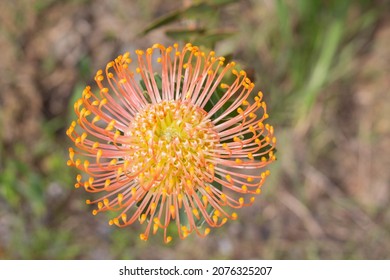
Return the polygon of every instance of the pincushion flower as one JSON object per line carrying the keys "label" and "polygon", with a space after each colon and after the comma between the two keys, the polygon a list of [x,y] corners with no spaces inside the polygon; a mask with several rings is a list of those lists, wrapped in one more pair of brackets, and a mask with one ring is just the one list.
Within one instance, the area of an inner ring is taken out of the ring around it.
{"label": "pincushion flower", "polygon": [[[116,215],[108,224],[123,227],[138,221],[146,224],[146,230],[139,235],[142,240],[147,240],[151,234],[163,230],[164,242],[170,242],[175,231],[183,239],[194,231],[201,236],[209,234],[210,228],[222,226],[229,219],[235,220],[238,214],[233,210],[253,203],[269,173],[265,168],[271,162],[275,160],[274,149],[276,142],[273,127],[265,123],[268,116],[261,92],[251,95],[254,85],[243,70],[237,70],[235,62],[225,63],[224,57],[217,57],[213,51],[205,53],[198,47],[187,43],[181,50],[177,44],[165,47],[158,43],[145,51],[137,50],[134,70],[131,70],[132,60],[128,52],[108,63],[104,71],[97,71],[95,80],[99,89],[94,92],[88,85],[74,106],[77,120],[72,122],[67,132],[75,147],[70,148],[68,165],[76,167],[82,173],[77,175],[75,188],[83,187],[87,192],[102,194],[93,200],[86,200],[87,204],[93,205],[93,214],[110,210]],[[177,229],[173,232],[171,224]]]}

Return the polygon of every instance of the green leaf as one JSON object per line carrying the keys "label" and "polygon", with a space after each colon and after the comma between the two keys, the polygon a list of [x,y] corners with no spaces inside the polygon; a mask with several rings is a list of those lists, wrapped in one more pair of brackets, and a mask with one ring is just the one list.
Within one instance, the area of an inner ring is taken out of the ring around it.
{"label": "green leaf", "polygon": [[146,91],[146,86],[145,82],[141,79],[140,81],[140,85],[143,90],[143,94],[148,103],[152,103],[151,100],[151,99],[147,90]]}
{"label": "green leaf", "polygon": [[169,30],[165,32],[167,36],[175,40],[189,42],[194,42],[194,38],[195,38],[204,34],[205,33],[205,29],[203,28],[199,28],[195,29],[183,29]]}
{"label": "green leaf", "polygon": [[140,35],[145,35],[151,31],[176,21],[177,20],[185,18],[197,17],[201,14],[204,14],[210,7],[210,6],[204,3],[200,3],[198,4],[192,5],[187,8],[177,10],[170,13],[159,18],[155,21],[153,22],[142,31],[141,31]]}
{"label": "green leaf", "polygon": [[181,18],[182,11],[178,10],[163,16],[159,18],[144,29],[140,34],[141,35],[145,35],[151,31],[158,28],[173,22]]}
{"label": "green leaf", "polygon": [[302,92],[302,100],[300,100],[301,108],[301,119],[303,120],[311,109],[319,93],[322,86],[326,83],[327,77],[331,68],[331,65],[337,55],[337,51],[344,31],[344,26],[342,20],[334,20],[328,27],[320,53],[316,64],[315,65],[308,82]]}
{"label": "green leaf", "polygon": [[215,13],[215,10],[220,7],[231,3],[238,2],[237,0],[210,0],[206,1],[201,1],[192,5],[188,7],[179,9],[162,16],[153,22],[143,30],[141,31],[139,35],[145,35],[150,32],[160,27],[165,26],[178,20],[183,19],[187,19],[191,18],[196,19],[207,17],[211,15],[211,13]]}

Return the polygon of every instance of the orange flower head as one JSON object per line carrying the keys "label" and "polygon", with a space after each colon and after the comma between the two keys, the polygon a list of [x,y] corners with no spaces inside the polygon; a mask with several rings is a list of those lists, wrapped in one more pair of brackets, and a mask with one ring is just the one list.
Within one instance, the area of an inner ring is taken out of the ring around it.
{"label": "orange flower head", "polygon": [[131,70],[132,61],[128,52],[107,64],[105,71],[99,70],[95,77],[99,91],[92,91],[88,85],[74,105],[77,118],[69,127],[67,134],[74,143],[75,148],[70,148],[68,164],[82,171],[76,178],[75,188],[83,187],[87,192],[103,194],[95,200],[87,200],[87,204],[94,205],[93,215],[105,211],[113,211],[116,216],[108,224],[123,227],[138,221],[146,224],[146,230],[139,235],[142,240],[147,240],[151,233],[156,234],[161,228],[166,243],[172,240],[170,223],[176,224],[178,236],[183,239],[194,231],[201,236],[207,235],[212,227],[220,227],[229,219],[237,219],[237,214],[232,209],[250,205],[261,191],[261,187],[270,171],[264,168],[275,159],[274,151],[276,140],[273,127],[263,122],[269,117],[260,91],[254,98],[251,94],[254,85],[244,71],[237,70],[234,62],[226,63],[224,57],[217,57],[213,51],[206,54],[198,47],[187,43],[181,50],[177,44],[167,47],[157,44],[145,51],[136,50],[136,68]]}

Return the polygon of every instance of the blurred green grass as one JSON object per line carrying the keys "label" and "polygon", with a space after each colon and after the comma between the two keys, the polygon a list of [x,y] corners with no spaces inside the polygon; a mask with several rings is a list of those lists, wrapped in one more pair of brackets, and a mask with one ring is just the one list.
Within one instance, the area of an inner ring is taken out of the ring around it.
{"label": "blurred green grass", "polygon": [[[388,196],[389,178],[381,169],[388,161],[385,154],[372,157],[370,152],[380,140],[383,129],[387,132],[389,122],[371,112],[382,101],[380,79],[377,85],[379,97],[370,103],[358,104],[357,87],[375,79],[380,74],[362,73],[360,66],[373,52],[372,42],[379,29],[390,24],[386,17],[390,9],[387,1],[313,1],[309,0],[287,1],[164,1],[157,0],[103,3],[99,1],[39,1],[32,6],[20,0],[13,5],[2,2],[0,6],[0,40],[8,57],[0,68],[5,74],[0,80],[2,88],[0,103],[0,259],[72,259],[105,258],[124,259],[147,258],[202,258],[361,259],[387,258],[390,249]],[[215,230],[204,241],[194,236],[185,241],[174,240],[169,246],[160,244],[160,237],[146,243],[139,241],[136,227],[119,230],[108,226],[105,215],[94,217],[85,202],[87,195],[73,188],[75,173],[66,166],[68,141],[63,133],[73,118],[73,104],[86,84],[92,82],[93,73],[121,51],[148,46],[157,40],[168,42],[184,40],[216,49],[217,53],[238,61],[254,78],[257,87],[263,90],[269,107],[270,121],[277,131],[279,160],[272,167],[272,175],[266,184],[264,194],[253,207],[240,211],[238,221],[229,223],[223,228]],[[383,122],[382,129],[365,125],[367,118]],[[16,96],[22,105],[18,105],[9,95]],[[375,190],[379,195],[367,196]],[[361,114],[363,108],[370,113]]]}

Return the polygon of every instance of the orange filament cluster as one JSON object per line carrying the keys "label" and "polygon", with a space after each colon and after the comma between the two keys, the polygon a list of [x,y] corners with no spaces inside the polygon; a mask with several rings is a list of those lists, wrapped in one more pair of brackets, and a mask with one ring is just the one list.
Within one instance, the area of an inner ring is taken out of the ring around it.
{"label": "orange filament cluster", "polygon": [[[74,143],[74,147],[70,148],[68,164],[82,171],[76,178],[75,188],[83,187],[87,192],[103,194],[92,200],[87,200],[87,204],[94,205],[93,214],[105,211],[114,211],[118,215],[108,223],[122,227],[138,222],[146,225],[146,230],[139,235],[142,240],[147,240],[151,234],[163,230],[164,242],[170,242],[173,235],[169,225],[173,223],[180,238],[184,238],[194,231],[201,236],[208,235],[211,227],[218,227],[226,223],[228,219],[237,219],[237,214],[233,209],[253,204],[269,172],[265,167],[276,159],[273,151],[276,144],[273,127],[265,122],[268,117],[266,103],[262,100],[263,94],[250,95],[254,85],[243,71],[237,70],[234,62],[226,63],[224,57],[217,57],[213,51],[206,53],[197,47],[187,43],[181,50],[177,44],[167,47],[157,44],[145,51],[136,50],[135,71],[129,70],[132,60],[129,53],[120,56],[107,64],[105,71],[99,70],[94,77],[99,89],[95,93],[88,85],[74,106],[77,118],[69,127],[67,134]],[[217,100],[210,101],[219,90],[224,92]]]}

